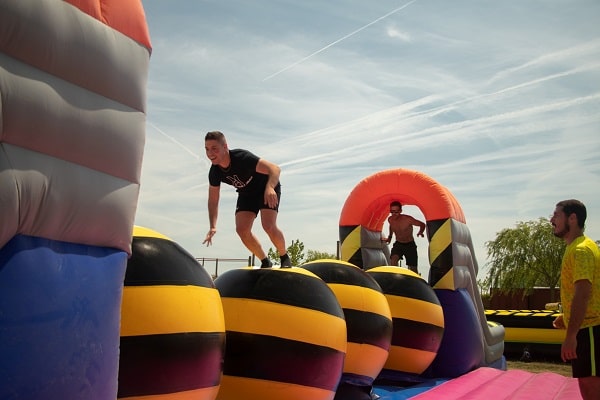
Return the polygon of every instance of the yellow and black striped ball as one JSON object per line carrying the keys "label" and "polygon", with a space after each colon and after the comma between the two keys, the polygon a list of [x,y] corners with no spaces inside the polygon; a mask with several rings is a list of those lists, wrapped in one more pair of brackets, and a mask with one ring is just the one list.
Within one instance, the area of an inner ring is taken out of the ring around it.
{"label": "yellow and black striped ball", "polygon": [[379,377],[383,379],[402,380],[409,380],[423,373],[430,365],[436,356],[440,346],[444,330],[444,318],[441,304],[434,291],[423,278],[408,269],[391,266],[384,266],[371,269],[367,271],[378,283],[386,297],[391,311],[393,323],[393,330],[390,353],[382,371]]}
{"label": "yellow and black striped ball", "polygon": [[167,237],[147,228],[135,227],[132,244],[132,254],[127,265],[122,304],[118,395],[120,399],[184,400],[215,400],[220,385],[225,341],[225,325],[221,299],[208,272],[185,250]]}
{"label": "yellow and black striped ball", "polygon": [[255,269],[249,267],[225,272],[214,281],[222,299],[226,329],[226,347],[221,385],[217,399],[223,400],[259,399],[264,400],[310,400],[332,399],[341,376],[346,349],[346,326],[342,310],[334,294],[324,281],[307,270],[300,268],[278,269]]}
{"label": "yellow and black striped ball", "polygon": [[336,296],[343,310],[347,327],[347,339],[348,343],[342,378],[343,383],[361,386],[371,386],[383,367],[387,359],[391,343],[392,331],[392,316],[387,300],[377,282],[363,270],[348,262],[336,260],[316,260],[302,265],[302,267],[312,272],[326,282]]}

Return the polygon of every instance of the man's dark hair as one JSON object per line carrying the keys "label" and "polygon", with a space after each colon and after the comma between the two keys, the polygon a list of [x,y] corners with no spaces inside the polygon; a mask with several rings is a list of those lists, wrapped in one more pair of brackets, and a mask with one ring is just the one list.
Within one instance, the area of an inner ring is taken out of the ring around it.
{"label": "man's dark hair", "polygon": [[561,201],[556,204],[557,207],[561,207],[563,211],[567,217],[574,213],[576,215],[577,221],[579,228],[584,229],[587,216],[586,206],[581,201],[574,199],[570,199]]}
{"label": "man's dark hair", "polygon": [[402,208],[402,204],[399,201],[395,200],[390,203],[390,207],[395,206]]}
{"label": "man's dark hair", "polygon": [[225,143],[225,137],[223,133],[219,131],[210,131],[212,132],[208,132],[205,136],[205,141],[210,140],[215,140],[221,143]]}

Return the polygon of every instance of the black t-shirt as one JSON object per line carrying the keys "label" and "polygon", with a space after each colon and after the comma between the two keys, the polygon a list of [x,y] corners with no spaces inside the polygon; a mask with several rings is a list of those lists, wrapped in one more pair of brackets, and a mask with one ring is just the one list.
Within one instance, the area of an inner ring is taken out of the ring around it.
{"label": "black t-shirt", "polygon": [[256,172],[256,167],[260,158],[249,151],[241,149],[231,149],[229,152],[231,162],[228,168],[224,169],[218,165],[211,165],[209,172],[209,182],[211,186],[220,186],[221,182],[234,186],[239,193],[264,192],[268,179],[268,175]]}

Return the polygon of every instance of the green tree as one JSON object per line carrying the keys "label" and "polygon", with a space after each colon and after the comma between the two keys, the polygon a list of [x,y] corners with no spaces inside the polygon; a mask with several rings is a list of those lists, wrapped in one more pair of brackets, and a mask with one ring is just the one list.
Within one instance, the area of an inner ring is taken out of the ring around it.
{"label": "green tree", "polygon": [[337,257],[335,254],[314,250],[310,250],[310,248],[307,252],[307,254],[305,262],[316,261],[314,260],[325,259],[337,259]]}
{"label": "green tree", "polygon": [[566,246],[564,242],[553,235],[552,227],[547,218],[540,218],[536,221],[518,222],[515,228],[503,230],[496,234],[496,239],[485,243],[490,262],[488,262],[489,270],[487,275],[481,284],[484,290],[498,289],[503,293],[510,294],[525,288],[525,294],[531,293],[534,286],[549,287],[552,301],[557,297],[555,290],[559,283],[562,257]]}
{"label": "green tree", "polygon": [[[296,241],[292,240],[291,245],[287,247],[287,252],[290,258],[292,265],[297,266],[304,262],[303,261],[305,256],[304,251],[304,244],[298,238]],[[280,256],[277,250],[269,247],[268,253],[268,257],[275,263],[280,264]]]}

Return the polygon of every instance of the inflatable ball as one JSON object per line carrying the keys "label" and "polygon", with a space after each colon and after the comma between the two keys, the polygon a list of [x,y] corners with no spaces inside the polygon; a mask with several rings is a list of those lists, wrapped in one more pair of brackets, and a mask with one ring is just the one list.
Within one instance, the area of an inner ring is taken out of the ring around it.
{"label": "inflatable ball", "polygon": [[181,247],[163,235],[145,228],[135,227],[132,245],[132,255],[128,262],[123,291],[118,394],[118,399],[186,400],[215,400],[220,384],[225,336],[224,318],[220,297],[209,274],[195,259]]}
{"label": "inflatable ball", "polygon": [[408,269],[390,266],[382,266],[368,270],[367,273],[377,281],[386,297],[392,314],[393,329],[390,353],[379,378],[403,381],[419,380],[418,376],[426,370],[436,357],[444,333],[444,319],[442,307],[434,291],[423,278]]}
{"label": "inflatable ball", "polygon": [[227,271],[216,279],[215,283],[222,299],[226,330],[226,347],[222,379],[218,400],[312,400],[333,399],[341,376],[346,348],[346,326],[342,310],[335,296],[324,281],[307,270],[300,268],[274,269],[255,269],[249,267]]}
{"label": "inflatable ball", "polygon": [[[305,263],[301,267],[310,271],[324,280],[334,293],[343,310],[347,328],[347,351],[340,385],[344,386],[349,385],[364,387],[371,387],[375,379],[381,371],[387,359],[391,343],[392,331],[392,318],[388,303],[378,283],[367,273],[354,265],[344,261],[324,259]],[[348,392],[353,388],[338,388],[338,396],[343,390],[345,400],[349,400]],[[357,392],[362,394],[366,391],[357,387]]]}

